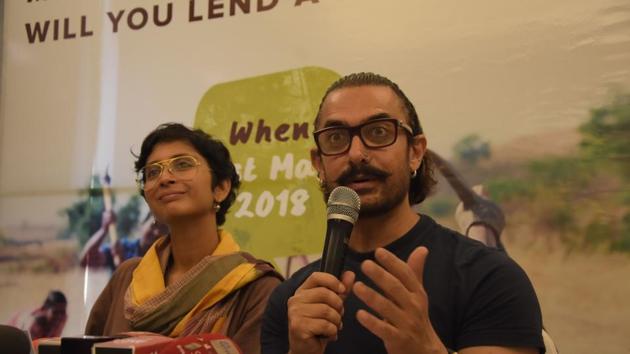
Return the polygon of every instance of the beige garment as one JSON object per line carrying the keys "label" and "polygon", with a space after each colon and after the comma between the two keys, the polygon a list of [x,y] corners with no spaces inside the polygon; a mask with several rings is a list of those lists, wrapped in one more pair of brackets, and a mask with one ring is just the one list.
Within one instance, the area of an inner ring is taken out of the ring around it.
{"label": "beige garment", "polygon": [[[234,340],[241,348],[243,353],[252,354],[260,353],[260,330],[262,318],[268,298],[275,287],[280,283],[280,279],[271,272],[237,291],[234,295],[238,297],[229,327],[226,335]],[[124,299],[125,293],[131,282],[133,272],[141,258],[133,258],[122,263],[113,275],[109,282],[96,301],[90,313],[86,327],[85,334],[92,335],[111,335],[128,331],[133,331],[128,320],[124,316]]]}

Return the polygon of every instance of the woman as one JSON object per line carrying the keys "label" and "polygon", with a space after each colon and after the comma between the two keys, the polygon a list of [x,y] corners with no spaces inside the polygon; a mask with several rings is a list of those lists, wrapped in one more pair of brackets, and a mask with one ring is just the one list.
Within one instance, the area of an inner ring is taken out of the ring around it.
{"label": "woman", "polygon": [[220,333],[232,338],[242,349],[244,353],[258,353],[261,318],[269,295],[282,278],[270,265],[240,251],[229,232],[217,228],[224,224],[227,211],[236,198],[236,190],[240,182],[228,151],[223,144],[199,130],[191,130],[180,124],[162,124],[145,138],[135,167],[141,192],[156,220],[168,226],[170,234],[157,240],[143,258],[133,258],[121,264],[97,300],[90,314],[86,328],[86,335],[109,335],[127,331],[148,331],[176,337],[205,332]]}

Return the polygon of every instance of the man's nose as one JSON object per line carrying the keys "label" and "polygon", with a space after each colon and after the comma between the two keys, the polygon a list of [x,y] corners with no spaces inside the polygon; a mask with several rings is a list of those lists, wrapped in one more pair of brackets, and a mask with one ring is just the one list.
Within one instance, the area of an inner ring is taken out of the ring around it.
{"label": "man's nose", "polygon": [[357,163],[366,162],[368,159],[368,148],[363,143],[359,135],[354,135],[351,139],[348,154],[350,161]]}

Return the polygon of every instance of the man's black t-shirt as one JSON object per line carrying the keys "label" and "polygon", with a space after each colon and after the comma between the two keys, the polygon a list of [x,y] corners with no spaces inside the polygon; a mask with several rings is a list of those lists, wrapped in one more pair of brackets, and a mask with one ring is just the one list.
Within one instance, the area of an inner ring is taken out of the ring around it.
{"label": "man's black t-shirt", "polygon": [[[429,314],[433,327],[445,346],[457,350],[467,347],[489,345],[493,346],[536,347],[545,352],[541,334],[542,328],[541,312],[533,287],[523,270],[504,253],[487,247],[476,241],[467,238],[438,224],[428,216],[422,215],[419,222],[405,235],[385,247],[405,261],[414,249],[425,245],[429,250],[424,269],[424,286],[429,302]],[[287,301],[312,272],[319,271],[320,262],[316,261],[304,267],[275,289],[270,298],[264,315],[261,340],[263,354],[284,354],[288,352],[288,334]],[[328,343],[325,353],[386,353],[382,341],[362,326],[356,319],[357,309],[365,309],[374,313],[351,292],[344,304],[343,329],[339,332],[337,341]],[[352,270],[356,275],[356,279],[380,291],[360,270],[361,261],[374,258],[374,253],[359,253],[348,250],[344,266],[344,270]]]}

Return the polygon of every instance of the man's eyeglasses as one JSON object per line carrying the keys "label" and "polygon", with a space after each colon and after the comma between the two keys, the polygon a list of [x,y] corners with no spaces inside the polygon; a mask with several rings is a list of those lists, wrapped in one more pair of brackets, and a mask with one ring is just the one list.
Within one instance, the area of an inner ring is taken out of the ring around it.
{"label": "man's eyeglasses", "polygon": [[197,168],[200,164],[194,156],[179,156],[176,157],[160,161],[147,165],[138,171],[136,180],[140,189],[145,190],[145,191],[154,188],[157,184],[157,182],[166,168],[175,178],[186,180],[190,180],[194,178],[197,171]]}
{"label": "man's eyeglasses", "polygon": [[314,132],[315,141],[321,154],[329,156],[342,154],[347,152],[350,148],[352,140],[355,135],[359,135],[360,139],[365,146],[369,148],[382,148],[394,144],[398,136],[398,128],[400,127],[411,136],[413,136],[413,132],[411,127],[405,123],[394,118],[382,118],[369,121],[354,127],[340,126],[333,126],[321,129]]}

